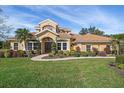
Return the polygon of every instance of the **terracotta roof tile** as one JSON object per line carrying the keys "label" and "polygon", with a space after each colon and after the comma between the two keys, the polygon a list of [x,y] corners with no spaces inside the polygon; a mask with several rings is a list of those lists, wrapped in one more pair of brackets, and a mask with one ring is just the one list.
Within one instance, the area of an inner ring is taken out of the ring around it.
{"label": "terracotta roof tile", "polygon": [[59,37],[63,39],[70,39],[71,37],[71,35],[67,33],[59,33]]}
{"label": "terracotta roof tile", "polygon": [[29,32],[34,36],[36,36],[34,35],[38,32]]}
{"label": "terracotta roof tile", "polygon": [[74,42],[111,42],[109,41],[113,39],[112,38],[103,36],[96,35],[92,34],[80,35],[74,34],[74,36],[73,37],[77,40]]}

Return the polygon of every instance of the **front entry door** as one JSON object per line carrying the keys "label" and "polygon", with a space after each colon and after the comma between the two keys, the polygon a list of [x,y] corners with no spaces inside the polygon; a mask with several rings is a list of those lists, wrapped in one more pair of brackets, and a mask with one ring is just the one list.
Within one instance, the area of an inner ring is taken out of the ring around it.
{"label": "front entry door", "polygon": [[45,42],[45,53],[47,53],[51,52],[51,48],[52,42]]}

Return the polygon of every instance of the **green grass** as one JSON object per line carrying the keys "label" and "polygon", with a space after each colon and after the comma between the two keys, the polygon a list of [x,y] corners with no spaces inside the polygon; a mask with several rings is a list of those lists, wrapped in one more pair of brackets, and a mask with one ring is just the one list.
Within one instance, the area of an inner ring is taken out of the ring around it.
{"label": "green grass", "polygon": [[117,72],[108,66],[108,63],[114,61],[114,59],[87,59],[68,61],[50,62],[34,62],[29,59],[23,58],[2,58],[0,64],[0,87],[51,87],[49,88],[54,87],[124,87],[124,77],[120,75],[117,74]]}

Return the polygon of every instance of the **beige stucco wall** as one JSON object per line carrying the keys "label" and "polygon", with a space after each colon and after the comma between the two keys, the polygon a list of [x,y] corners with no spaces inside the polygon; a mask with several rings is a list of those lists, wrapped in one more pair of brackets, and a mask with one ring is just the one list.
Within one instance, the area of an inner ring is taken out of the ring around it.
{"label": "beige stucco wall", "polygon": [[[91,44],[91,50],[93,48],[97,48],[99,52],[100,51],[104,51],[105,47],[106,49],[107,43],[103,43],[105,44]],[[80,43],[75,45],[74,44],[73,49],[76,50],[76,47],[80,47],[81,52],[82,51],[86,51],[86,45],[88,44],[82,44]]]}
{"label": "beige stucco wall", "polygon": [[54,23],[50,21],[44,21],[46,22],[42,22],[39,24],[39,28],[42,30],[43,27],[47,25],[49,25],[53,27],[55,31],[57,26],[55,23]]}
{"label": "beige stucco wall", "polygon": [[71,47],[71,40],[69,38],[67,41],[67,50],[70,51]]}
{"label": "beige stucco wall", "polygon": [[56,41],[57,35],[56,35],[51,32],[47,31],[45,32],[44,32],[38,35],[38,39],[42,42],[42,39],[48,37],[49,37],[55,41]]}
{"label": "beige stucco wall", "polygon": [[10,41],[10,45],[12,50],[14,50],[14,43],[18,43],[18,50],[25,50],[25,45],[23,41],[22,43],[15,41],[17,40],[12,40],[14,41]]}
{"label": "beige stucco wall", "polygon": [[[57,35],[54,34],[50,32],[47,32],[43,33],[43,34],[39,36],[39,39],[41,43],[41,51],[44,52],[44,41],[43,43],[42,39],[48,37],[52,38],[55,43],[59,42],[61,42],[56,40],[57,39]],[[18,43],[18,50],[25,50],[25,45],[23,41],[22,43],[15,41],[17,40],[12,40],[14,41],[10,41],[11,50],[12,49],[14,49],[14,43]],[[106,49],[107,43],[101,44],[103,43],[100,44],[91,44],[92,48],[97,48],[99,52],[100,51],[104,51],[105,47]],[[86,45],[88,44],[82,44],[80,43],[75,45],[74,44],[73,49],[76,50],[76,47],[80,47],[81,52],[82,51],[86,51]],[[71,44],[70,39],[68,39],[64,41],[61,41],[62,43],[66,42],[67,44],[67,50],[70,51],[70,42]]]}

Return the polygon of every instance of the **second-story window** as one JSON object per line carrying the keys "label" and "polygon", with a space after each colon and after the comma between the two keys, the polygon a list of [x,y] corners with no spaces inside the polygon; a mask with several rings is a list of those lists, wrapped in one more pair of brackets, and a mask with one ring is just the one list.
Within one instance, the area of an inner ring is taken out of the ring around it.
{"label": "second-story window", "polygon": [[47,25],[43,27],[42,30],[49,29],[49,30],[53,30],[54,28],[54,27],[50,25]]}

